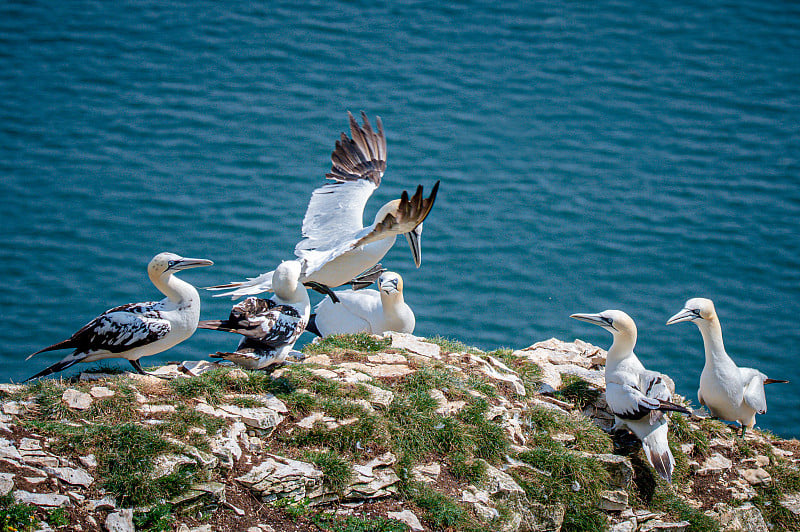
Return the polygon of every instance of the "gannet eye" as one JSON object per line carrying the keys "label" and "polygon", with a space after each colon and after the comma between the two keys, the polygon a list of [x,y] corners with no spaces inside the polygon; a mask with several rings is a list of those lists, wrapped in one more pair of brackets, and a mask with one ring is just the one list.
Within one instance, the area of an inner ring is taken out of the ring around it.
{"label": "gannet eye", "polygon": [[178,262],[174,260],[170,260],[169,262],[168,260],[168,269],[174,267],[176,263]]}

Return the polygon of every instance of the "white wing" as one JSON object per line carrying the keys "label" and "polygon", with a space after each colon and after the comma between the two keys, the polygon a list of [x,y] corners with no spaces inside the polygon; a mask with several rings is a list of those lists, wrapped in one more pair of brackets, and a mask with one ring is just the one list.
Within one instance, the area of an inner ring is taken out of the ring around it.
{"label": "white wing", "polygon": [[659,408],[661,403],[658,399],[650,398],[644,395],[641,390],[630,384],[622,384],[611,382],[607,382],[606,395],[606,399],[609,406],[614,414],[622,419],[637,420],[648,415],[651,411]]}
{"label": "white wing", "polygon": [[379,317],[381,310],[380,294],[374,290],[363,290],[357,291],[343,290],[336,293],[341,302],[335,305],[328,296],[320,302],[315,309],[317,329],[324,335],[363,332],[371,332],[375,318]]}
{"label": "white wing", "polygon": [[744,392],[743,401],[747,404],[759,414],[763,414],[767,412],[767,407],[763,381],[767,377],[763,373],[752,368],[739,368],[740,374],[744,388]]}

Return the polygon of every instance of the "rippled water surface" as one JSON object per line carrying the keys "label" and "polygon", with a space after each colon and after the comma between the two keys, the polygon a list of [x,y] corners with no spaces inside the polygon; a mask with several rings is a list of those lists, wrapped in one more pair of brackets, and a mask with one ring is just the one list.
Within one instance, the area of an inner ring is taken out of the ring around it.
{"label": "rippled water surface", "polygon": [[[611,336],[568,315],[619,307],[639,323],[638,355],[648,367],[670,373],[681,393],[693,398],[703,363],[701,336],[692,324],[663,325],[692,296],[715,299],[729,352],[739,363],[794,382],[768,388],[770,411],[757,422],[781,435],[800,436],[800,328],[800,8],[797,3],[744,0],[725,2],[462,3],[456,7],[412,2],[376,3],[296,2],[245,6],[237,2],[4,2],[0,4],[0,276],[0,378],[20,380],[66,353],[44,354],[24,363],[26,354],[62,339],[107,307],[161,297],[144,274],[148,260],[163,249],[216,261],[214,268],[184,272],[181,277],[201,287],[260,273],[291,256],[310,192],[324,181],[334,140],[346,127],[346,110],[382,116],[388,138],[388,171],[366,210],[369,221],[381,204],[416,186],[442,182],[437,204],[425,224],[422,267],[417,271],[402,239],[382,262],[406,279],[406,298],[417,314],[417,334],[449,336],[483,348],[522,347],[550,337],[584,339],[607,348]],[[235,338],[200,330],[189,341],[144,363],[206,357],[207,353],[233,347]],[[231,303],[202,294],[204,318],[226,315]]]}

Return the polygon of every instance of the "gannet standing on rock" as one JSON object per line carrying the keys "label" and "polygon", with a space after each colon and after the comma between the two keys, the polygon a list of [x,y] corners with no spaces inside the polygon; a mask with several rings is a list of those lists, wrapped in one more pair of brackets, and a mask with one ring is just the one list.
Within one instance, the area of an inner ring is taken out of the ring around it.
{"label": "gannet standing on rock", "polygon": [[698,327],[703,338],[705,353],[705,363],[700,379],[698,398],[700,404],[706,406],[712,415],[721,419],[740,423],[742,430],[740,436],[744,437],[747,428],[752,428],[755,423],[755,414],[765,414],[767,409],[764,385],[772,383],[788,383],[786,380],[771,379],[756,369],[750,368],[739,368],[725,351],[722,335],[721,325],[712,301],[704,298],[693,298],[686,302],[683,309],[668,320],[667,325],[685,321],[693,321]]}
{"label": "gannet standing on rock", "polygon": [[637,328],[632,318],[620,310],[607,310],[598,314],[572,314],[572,318],[601,326],[613,335],[613,342],[608,351],[605,371],[606,389],[606,400],[616,420],[615,429],[626,425],[641,441],[647,459],[661,477],[670,482],[675,462],[668,445],[668,420],[663,411],[675,411],[689,414],[690,410],[670,402],[673,395],[661,373],[646,370],[633,351],[637,337]]}
{"label": "gannet standing on rock", "polygon": [[410,307],[404,302],[402,277],[396,273],[387,271],[382,274],[378,281],[379,291],[371,290],[346,290],[336,292],[341,304],[336,304],[327,296],[317,306],[307,328],[308,331],[323,337],[335,334],[352,334],[362,332],[378,334],[388,331],[407,333],[413,333],[415,325],[415,316]]}
{"label": "gannet standing on rock", "polygon": [[250,297],[234,306],[227,320],[200,321],[199,328],[220,330],[239,334],[243,336],[235,352],[219,352],[211,357],[224,358],[248,369],[264,369],[274,364],[281,364],[292,349],[298,337],[302,334],[309,320],[310,302],[306,288],[299,281],[301,266],[297,260],[283,262],[276,268],[272,277],[272,285],[275,295],[269,299]]}
{"label": "gannet standing on rock", "polygon": [[177,278],[174,273],[184,269],[213,265],[212,261],[204,259],[184,258],[172,253],[163,252],[155,256],[148,265],[148,276],[155,286],[168,297],[160,301],[128,304],[107,310],[76,332],[68,339],[33,353],[28,359],[39,353],[62,349],[74,349],[73,353],[25,381],[48,375],[65,369],[79,362],[89,362],[109,358],[126,358],[138,373],[145,374],[138,360],[142,357],[156,354],[166,350],[189,338],[197,328],[200,312],[200,300],[197,290],[190,284]]}
{"label": "gannet standing on rock", "polygon": [[[333,169],[325,177],[333,181],[313,191],[302,225],[303,240],[296,245],[295,253],[301,264],[300,282],[337,300],[330,288],[350,283],[361,273],[374,267],[394,244],[397,235],[404,234],[409,242],[416,266],[420,267],[421,259],[420,243],[422,224],[433,206],[439,185],[437,180],[429,197],[424,199],[421,184],[411,198],[405,190],[399,199],[385,204],[377,213],[372,224],[363,227],[364,209],[369,198],[379,186],[386,167],[386,141],[381,120],[377,118],[377,132],[373,131],[366,116],[362,112],[363,126],[359,126],[352,115],[348,113],[352,139],[342,133],[331,156]],[[248,280],[210,287],[209,290],[230,290],[217,296],[231,295],[233,299],[272,290],[273,271]]]}

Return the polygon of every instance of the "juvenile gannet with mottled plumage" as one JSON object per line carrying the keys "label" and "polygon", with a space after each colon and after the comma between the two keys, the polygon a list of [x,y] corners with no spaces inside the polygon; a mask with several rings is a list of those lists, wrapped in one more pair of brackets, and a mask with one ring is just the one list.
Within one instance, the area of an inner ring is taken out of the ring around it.
{"label": "juvenile gannet with mottled plumage", "polygon": [[310,302],[306,288],[299,281],[301,266],[297,260],[282,262],[275,270],[272,279],[272,287],[275,293],[271,299],[249,297],[233,307],[227,320],[200,321],[199,328],[222,330],[235,333],[243,336],[235,352],[219,352],[211,357],[227,359],[248,369],[264,369],[271,365],[283,363],[286,357],[291,351],[297,339],[305,329],[309,320]]}
{"label": "juvenile gannet with mottled plumage", "polygon": [[633,351],[637,337],[637,328],[630,316],[620,310],[607,310],[598,314],[572,314],[572,318],[601,326],[613,335],[613,342],[608,351],[605,371],[606,389],[606,400],[616,420],[614,428],[626,426],[641,440],[647,459],[661,477],[670,482],[675,462],[668,445],[668,420],[663,411],[674,411],[690,413],[688,409],[670,402],[672,398],[672,393],[661,373],[646,370]]}
{"label": "juvenile gannet with mottled plumage", "polygon": [[[377,213],[372,224],[363,227],[364,209],[369,198],[378,187],[386,167],[386,141],[381,120],[377,118],[377,133],[372,129],[366,116],[362,112],[363,126],[359,126],[352,115],[348,113],[352,139],[342,133],[332,154],[332,169],[325,177],[333,181],[313,191],[302,225],[303,240],[296,245],[295,252],[302,266],[300,281],[311,288],[332,295],[330,288],[349,283],[360,274],[376,265],[394,244],[397,235],[404,234],[410,244],[416,266],[420,267],[421,259],[420,241],[423,221],[433,206],[439,184],[437,180],[429,197],[424,199],[421,184],[411,198],[405,190],[399,199],[385,204]],[[231,283],[207,288],[211,290],[230,290],[217,296],[229,295],[235,298],[271,291],[273,272],[268,272],[248,281]]]}
{"label": "juvenile gannet with mottled plumage", "polygon": [[308,331],[323,337],[335,334],[352,334],[362,332],[377,334],[389,331],[412,333],[415,326],[415,317],[413,311],[405,302],[403,296],[403,279],[398,273],[386,271],[378,279],[379,291],[371,290],[345,290],[336,292],[341,304],[336,304],[327,296],[316,307],[307,327]]}
{"label": "juvenile gannet with mottled plumage", "polygon": [[48,375],[65,369],[79,362],[89,362],[109,358],[126,358],[138,373],[145,374],[138,360],[142,357],[156,354],[166,350],[189,338],[197,328],[200,312],[200,300],[197,290],[190,284],[177,278],[174,273],[183,269],[213,265],[212,261],[204,259],[184,258],[172,253],[165,252],[155,256],[148,265],[148,276],[155,286],[167,297],[161,301],[127,304],[107,310],[76,332],[68,339],[45,348],[30,355],[28,359],[39,353],[62,349],[74,349],[70,355],[26,380]]}
{"label": "juvenile gannet with mottled plumage", "polygon": [[705,353],[705,363],[700,379],[698,398],[700,404],[706,406],[712,415],[721,419],[740,423],[742,430],[741,434],[744,438],[746,429],[754,426],[756,414],[765,414],[767,409],[764,385],[772,383],[785,383],[789,381],[771,379],[756,369],[750,368],[739,368],[725,351],[720,322],[712,301],[704,298],[693,298],[686,302],[683,309],[668,320],[667,325],[685,321],[693,321],[698,327],[703,338]]}

